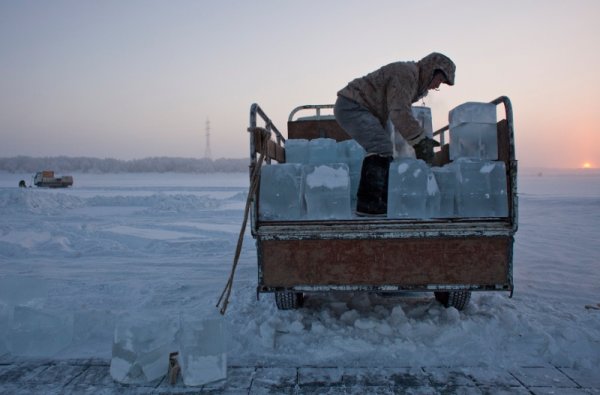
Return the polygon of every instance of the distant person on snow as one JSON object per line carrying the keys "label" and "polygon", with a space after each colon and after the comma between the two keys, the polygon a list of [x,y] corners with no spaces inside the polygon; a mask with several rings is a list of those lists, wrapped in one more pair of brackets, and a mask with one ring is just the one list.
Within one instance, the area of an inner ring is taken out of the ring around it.
{"label": "distant person on snow", "polygon": [[390,119],[397,132],[414,148],[417,158],[431,163],[434,156],[433,148],[440,144],[426,136],[424,130],[412,114],[411,105],[427,95],[429,89],[437,89],[443,83],[454,86],[455,64],[443,54],[433,52],[417,62],[397,62],[389,64],[363,77],[355,79],[339,92],[334,109],[335,118],[341,127],[366,150],[367,154],[363,162],[357,198],[357,215],[385,215],[387,210],[387,194],[389,165],[392,159],[393,145],[391,136],[385,125]]}

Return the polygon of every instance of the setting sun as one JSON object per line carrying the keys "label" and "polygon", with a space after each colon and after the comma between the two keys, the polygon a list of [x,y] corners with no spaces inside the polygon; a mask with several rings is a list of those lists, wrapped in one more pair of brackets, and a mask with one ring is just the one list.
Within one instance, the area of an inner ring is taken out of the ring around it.
{"label": "setting sun", "polygon": [[585,162],[584,164],[583,162],[582,168],[587,169],[592,168],[592,167],[591,163],[587,162]]}

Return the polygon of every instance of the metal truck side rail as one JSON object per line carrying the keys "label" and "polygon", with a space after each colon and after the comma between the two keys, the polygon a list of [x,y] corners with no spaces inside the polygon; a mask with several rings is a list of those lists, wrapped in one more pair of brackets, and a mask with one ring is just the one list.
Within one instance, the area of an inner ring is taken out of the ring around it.
{"label": "metal truck side rail", "polygon": [[323,105],[305,105],[299,106],[293,109],[290,114],[288,118],[288,122],[292,122],[293,120],[294,115],[298,112],[302,110],[315,109],[316,111],[316,120],[320,120],[321,116],[321,109],[333,109],[335,105],[331,104],[325,104]]}
{"label": "metal truck side rail", "polygon": [[[264,129],[269,132],[269,135],[275,135],[276,141],[279,146],[283,146],[285,139],[280,131],[276,127],[270,119],[257,103],[253,103],[250,110],[250,119],[248,131],[250,134],[250,148],[251,168],[256,162],[256,154],[257,150],[255,137],[253,132],[258,128],[257,121],[257,114],[265,123]],[[267,157],[265,162],[270,163],[271,158]]]}

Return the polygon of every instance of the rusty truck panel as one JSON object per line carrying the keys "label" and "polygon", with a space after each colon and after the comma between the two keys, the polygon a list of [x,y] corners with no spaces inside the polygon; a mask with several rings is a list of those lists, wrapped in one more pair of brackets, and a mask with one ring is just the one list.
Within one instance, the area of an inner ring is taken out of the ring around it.
{"label": "rusty truck panel", "polygon": [[262,260],[262,278],[260,282],[267,288],[293,288],[304,285],[309,289],[314,286],[335,285],[395,286],[398,290],[418,288],[436,289],[438,285],[448,286],[457,285],[475,285],[479,287],[495,289],[499,288],[508,289],[510,285],[508,256],[512,247],[512,240],[507,237],[479,237],[475,238],[406,239],[318,240],[268,240],[261,243],[258,250]]}

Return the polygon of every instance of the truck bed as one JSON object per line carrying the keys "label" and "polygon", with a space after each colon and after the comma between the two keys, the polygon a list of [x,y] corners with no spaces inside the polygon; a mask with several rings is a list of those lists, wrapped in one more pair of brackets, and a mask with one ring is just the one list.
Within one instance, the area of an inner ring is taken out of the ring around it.
{"label": "truck bed", "polygon": [[[499,158],[506,164],[509,216],[500,218],[461,218],[416,220],[412,219],[358,218],[345,220],[289,221],[260,221],[258,215],[258,195],[254,197],[252,215],[252,233],[256,241],[258,264],[258,292],[391,291],[482,290],[513,292],[512,264],[514,235],[517,229],[517,162],[515,158],[511,103],[507,97],[500,97],[491,103],[504,105],[506,118],[497,123]],[[285,163],[285,140],[268,119],[256,105],[249,130],[256,130],[256,113],[264,119],[267,126],[261,133],[251,133],[251,168],[257,165],[257,147],[268,147],[265,166],[273,160]],[[331,117],[319,117],[306,120],[293,120],[294,110],[288,120],[288,138],[308,138],[329,137],[339,141],[349,138]],[[434,133],[442,142],[441,150],[436,153],[434,165],[440,166],[449,162],[448,147],[445,141],[446,126]]]}

